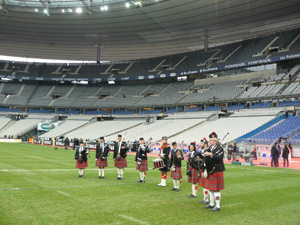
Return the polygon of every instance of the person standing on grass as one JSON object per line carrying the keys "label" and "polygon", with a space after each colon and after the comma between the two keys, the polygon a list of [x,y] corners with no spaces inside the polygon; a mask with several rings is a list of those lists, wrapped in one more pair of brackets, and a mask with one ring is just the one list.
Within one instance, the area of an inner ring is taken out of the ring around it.
{"label": "person standing on grass", "polygon": [[145,183],[145,177],[146,171],[148,171],[147,153],[151,152],[150,151],[149,147],[145,145],[144,137],[143,139],[142,136],[139,140],[139,146],[136,152],[135,161],[136,166],[136,170],[139,170],[140,172],[140,178],[139,182],[141,183]]}
{"label": "person standing on grass", "polygon": [[78,147],[76,149],[75,155],[76,167],[77,168],[79,169],[79,173],[78,177],[83,177],[85,172],[85,168],[89,166],[88,165],[87,160],[88,162],[87,155],[89,154],[88,149],[84,146],[84,142],[82,141]]}
{"label": "person standing on grass", "polygon": [[125,142],[122,141],[122,135],[118,135],[117,140],[117,141],[114,145],[114,153],[113,158],[115,162],[115,166],[117,169],[118,177],[115,179],[119,180],[123,180],[124,168],[128,167],[127,166],[127,160],[126,162],[127,153],[128,149]]}
{"label": "person standing on grass", "polygon": [[188,159],[188,174],[187,172],[188,178],[188,183],[191,183],[192,185],[192,194],[188,197],[191,198],[196,198],[197,196],[197,191],[198,189],[197,184],[199,181],[198,173],[199,173],[198,167],[197,154],[197,153],[194,141],[189,145],[189,151],[190,153]]}
{"label": "person standing on grass", "polygon": [[110,149],[109,148],[104,142],[104,137],[100,137],[99,142],[96,146],[96,166],[99,167],[99,174],[98,179],[105,179],[105,167],[109,166],[108,165],[107,160],[108,153]]}
{"label": "person standing on grass", "polygon": [[282,155],[284,162],[284,168],[287,164],[287,167],[289,167],[289,158],[288,160],[290,150],[288,146],[286,145],[288,144],[285,144],[283,150]]}
{"label": "person standing on grass", "polygon": [[203,188],[203,200],[198,203],[203,204],[205,204],[204,205],[209,203],[209,190],[205,188],[205,184],[206,180],[203,174],[205,168],[203,160],[205,160],[204,159],[203,155],[205,151],[209,148],[208,146],[208,142],[205,138],[201,140],[200,144],[202,152],[202,154],[197,154],[200,156],[196,159],[198,160],[198,164],[200,169],[200,173],[199,186],[202,186]]}
{"label": "person standing on grass", "polygon": [[174,185],[173,189],[170,190],[178,192],[180,188],[180,181],[182,178],[182,171],[181,169],[182,165],[181,161],[184,160],[183,151],[183,150],[177,148],[177,143],[175,142],[172,143],[173,150],[171,153],[170,165],[171,171],[171,178],[173,178],[173,185]]}
{"label": "person standing on grass", "polygon": [[168,170],[169,172],[169,159],[170,149],[170,145],[168,145],[167,140],[168,140],[166,136],[165,136],[163,137],[162,138],[162,144],[160,149],[160,153],[158,157],[159,158],[163,160],[164,166],[164,167],[159,169],[161,172],[161,183],[158,184],[158,186],[166,187],[167,175]]}
{"label": "person standing on grass", "polygon": [[272,146],[271,151],[271,157],[272,155],[271,163],[271,167],[275,166],[276,167],[277,167],[278,153],[278,148],[279,144],[278,142],[274,142],[276,143]]}
{"label": "person standing on grass", "polygon": [[[224,189],[224,182],[223,171],[225,171],[225,168],[223,160],[224,156],[224,150],[219,141],[217,134],[213,131],[209,136],[209,145],[210,143],[209,151],[204,152],[205,161],[207,169],[212,171],[207,171],[209,174],[207,179],[206,180],[205,184],[205,188],[209,190],[210,199],[210,203],[208,206],[204,206],[204,208],[208,208],[209,210],[213,212],[220,211],[220,205],[221,193],[220,191]],[[213,166],[212,170],[208,166],[206,162],[206,161],[211,163]],[[215,205],[214,207],[214,203],[215,201]]]}

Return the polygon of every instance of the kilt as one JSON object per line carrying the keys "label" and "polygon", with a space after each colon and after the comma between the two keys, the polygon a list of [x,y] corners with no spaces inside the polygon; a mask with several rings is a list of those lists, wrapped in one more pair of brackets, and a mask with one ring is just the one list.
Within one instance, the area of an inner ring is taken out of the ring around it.
{"label": "kilt", "polygon": [[[202,176],[201,177],[199,180],[199,185],[203,187],[204,187],[206,180],[205,178],[202,178]],[[201,169],[201,175],[202,175],[203,171]]]}
{"label": "kilt", "polygon": [[181,179],[182,178],[182,174],[181,167],[179,167],[175,166],[176,169],[174,170],[176,171],[172,171],[171,169],[171,176],[170,177],[174,179]]}
{"label": "kilt", "polygon": [[197,184],[199,181],[198,174],[198,170],[194,168],[192,168],[191,171],[191,176],[192,177],[188,176],[188,183]]}
{"label": "kilt", "polygon": [[99,157],[98,159],[97,157],[96,166],[100,168],[107,167],[108,166],[107,162],[107,158],[106,157],[104,161],[101,160],[101,157]]}
{"label": "kilt", "polygon": [[209,175],[208,179],[206,179],[203,187],[211,191],[219,191],[224,189],[224,183],[223,172],[219,172],[215,171],[213,174],[209,174]]}
{"label": "kilt", "polygon": [[147,160],[142,160],[142,165],[139,165],[137,164],[136,170],[144,171],[148,171],[148,164]]}
{"label": "kilt", "polygon": [[127,163],[126,158],[121,157],[121,160],[120,161],[116,160],[115,161],[115,167],[119,168],[123,168],[127,167]]}
{"label": "kilt", "polygon": [[81,163],[80,164],[78,159],[76,163],[76,168],[79,168],[80,169],[88,167],[88,165],[87,161],[84,161]]}

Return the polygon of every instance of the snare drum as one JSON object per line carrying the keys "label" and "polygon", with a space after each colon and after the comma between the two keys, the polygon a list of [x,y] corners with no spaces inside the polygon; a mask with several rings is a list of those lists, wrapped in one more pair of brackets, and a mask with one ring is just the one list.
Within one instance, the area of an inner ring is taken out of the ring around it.
{"label": "snare drum", "polygon": [[161,159],[154,159],[153,162],[154,168],[152,169],[159,169],[164,167],[165,166],[163,160]]}

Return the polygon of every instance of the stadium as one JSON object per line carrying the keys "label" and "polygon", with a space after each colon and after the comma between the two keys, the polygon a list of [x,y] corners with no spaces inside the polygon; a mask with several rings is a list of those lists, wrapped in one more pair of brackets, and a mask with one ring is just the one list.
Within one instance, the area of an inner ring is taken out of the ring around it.
{"label": "stadium", "polygon": [[296,0],[249,0],[245,1],[227,0],[1,0],[0,5],[0,157],[0,224],[230,224],[299,224],[300,179],[300,2]]}

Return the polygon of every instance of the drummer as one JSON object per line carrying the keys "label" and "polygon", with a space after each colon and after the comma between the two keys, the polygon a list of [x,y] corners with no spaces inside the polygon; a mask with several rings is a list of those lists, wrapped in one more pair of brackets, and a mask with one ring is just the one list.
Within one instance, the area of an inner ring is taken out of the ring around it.
{"label": "drummer", "polygon": [[167,175],[168,170],[169,172],[169,159],[170,149],[170,145],[168,145],[167,141],[167,137],[165,136],[163,137],[162,138],[162,144],[160,149],[160,153],[158,157],[158,158],[163,160],[164,164],[164,167],[162,168],[160,168],[161,174],[161,183],[158,184],[158,186],[166,187]]}

